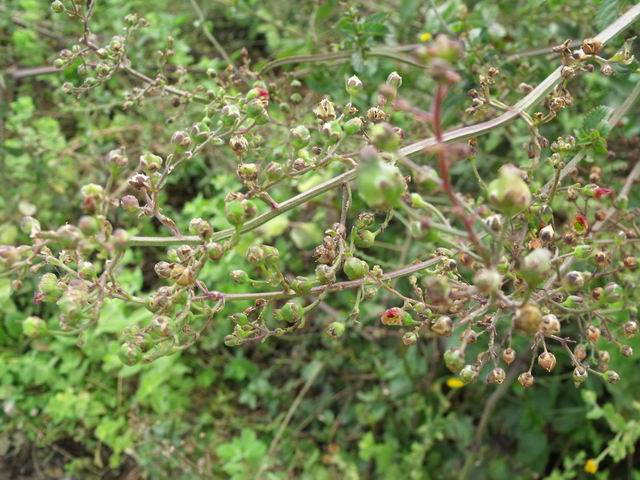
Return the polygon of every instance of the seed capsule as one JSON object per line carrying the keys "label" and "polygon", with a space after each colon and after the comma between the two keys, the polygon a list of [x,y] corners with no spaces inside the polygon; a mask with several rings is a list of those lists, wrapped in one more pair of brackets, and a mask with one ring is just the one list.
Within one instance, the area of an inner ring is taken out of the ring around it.
{"label": "seed capsule", "polygon": [[586,381],[588,377],[588,373],[586,369],[582,366],[578,366],[574,368],[574,370],[572,376],[575,385],[578,386]]}
{"label": "seed capsule", "polygon": [[535,380],[533,376],[530,372],[523,372],[523,373],[519,375],[518,380],[522,387],[526,388],[530,388],[534,384]]}
{"label": "seed capsule", "polygon": [[514,349],[510,347],[503,351],[502,356],[503,361],[508,365],[510,365],[514,362],[516,357],[516,353]]}
{"label": "seed capsule", "polygon": [[599,339],[600,338],[601,332],[599,328],[593,325],[589,325],[586,330],[585,333],[588,340],[592,343],[596,343]]}
{"label": "seed capsule", "polygon": [[630,338],[636,335],[638,331],[639,327],[638,326],[638,322],[634,320],[630,320],[624,323],[623,327],[624,335],[628,338]]}
{"label": "seed capsule", "polygon": [[479,374],[478,368],[474,365],[465,365],[459,374],[460,378],[465,385],[473,384],[477,379]]}
{"label": "seed capsule", "polygon": [[441,316],[433,322],[431,326],[431,330],[435,333],[440,336],[448,337],[451,336],[453,329],[453,322],[451,318],[447,316]]}
{"label": "seed capsule", "polygon": [[504,369],[503,369],[499,367],[495,367],[490,373],[487,378],[487,383],[491,384],[495,384],[499,385],[503,383],[506,377],[506,373],[505,373]]}
{"label": "seed capsule", "polygon": [[514,321],[516,328],[530,334],[536,333],[539,330],[542,316],[538,307],[528,303],[517,311]]}
{"label": "seed capsule", "polygon": [[542,317],[542,321],[541,328],[544,334],[548,335],[552,335],[556,334],[560,332],[560,323],[557,317],[553,314],[547,314]]}
{"label": "seed capsule", "polygon": [[556,364],[556,360],[555,355],[550,352],[543,352],[538,358],[538,364],[548,372],[552,371]]}
{"label": "seed capsule", "polygon": [[457,348],[455,349],[450,349],[446,350],[443,356],[446,367],[453,373],[458,373],[464,366],[465,359],[464,354],[461,349]]}

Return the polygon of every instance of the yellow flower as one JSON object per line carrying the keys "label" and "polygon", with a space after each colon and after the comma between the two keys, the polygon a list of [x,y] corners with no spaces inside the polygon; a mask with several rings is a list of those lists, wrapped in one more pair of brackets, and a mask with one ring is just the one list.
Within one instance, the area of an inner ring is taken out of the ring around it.
{"label": "yellow flower", "polygon": [[454,389],[458,389],[463,387],[466,385],[459,378],[455,377],[450,377],[452,378],[447,379],[446,383],[449,388]]}
{"label": "yellow flower", "polygon": [[419,37],[422,42],[428,42],[430,39],[431,41],[432,35],[428,32],[423,32]]}
{"label": "yellow flower", "polygon": [[593,474],[597,473],[598,469],[598,463],[596,460],[592,459],[588,459],[584,465],[584,469],[586,473]]}

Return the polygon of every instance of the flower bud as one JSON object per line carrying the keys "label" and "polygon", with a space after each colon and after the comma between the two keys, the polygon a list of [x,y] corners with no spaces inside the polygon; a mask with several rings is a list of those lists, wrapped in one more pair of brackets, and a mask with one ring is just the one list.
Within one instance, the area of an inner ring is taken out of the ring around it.
{"label": "flower bud", "polygon": [[399,326],[403,325],[403,320],[405,316],[406,312],[402,309],[398,307],[393,307],[388,309],[383,312],[380,318],[381,323],[386,326]]}
{"label": "flower bud", "polygon": [[114,247],[119,250],[125,249],[127,247],[129,239],[129,235],[126,230],[122,229],[115,229],[111,235],[111,241]]}
{"label": "flower bud", "polygon": [[593,249],[594,248],[589,245],[579,245],[574,248],[573,254],[576,258],[580,259],[584,259],[588,257],[591,253]]}
{"label": "flower bud", "polygon": [[104,194],[104,190],[102,186],[93,183],[85,185],[81,188],[81,192],[84,197],[89,197],[96,198],[100,197]]}
{"label": "flower bud", "polygon": [[512,165],[505,165],[500,170],[499,177],[491,182],[488,187],[488,195],[490,203],[494,205],[498,210],[507,215],[513,216],[527,208],[531,202],[531,194],[529,188],[522,178],[520,170]]}
{"label": "flower bud", "polygon": [[524,372],[520,374],[518,378],[518,382],[520,383],[523,388],[530,388],[535,382],[535,380],[533,376],[530,372]]}
{"label": "flower bud", "polygon": [[95,266],[92,262],[85,261],[78,264],[78,273],[80,277],[85,280],[89,280],[94,279],[97,275],[97,271]]}
{"label": "flower bud", "polygon": [[623,288],[615,282],[610,282],[605,286],[604,291],[606,299],[610,302],[616,302],[622,299],[624,292]]}
{"label": "flower bud", "polygon": [[526,256],[521,263],[520,272],[522,276],[531,287],[535,287],[548,277],[551,270],[551,259],[552,255],[550,251],[544,248],[540,248],[533,251]]}
{"label": "flower bud", "polygon": [[363,84],[357,76],[353,75],[346,82],[346,90],[348,94],[352,97],[357,95],[363,88]]}
{"label": "flower bud", "polygon": [[460,348],[446,350],[443,356],[446,367],[453,373],[458,373],[464,366],[465,359],[464,354]]}
{"label": "flower bud", "polygon": [[335,321],[330,323],[326,330],[327,334],[331,337],[335,339],[339,338],[343,336],[345,331],[345,324],[342,322]]}

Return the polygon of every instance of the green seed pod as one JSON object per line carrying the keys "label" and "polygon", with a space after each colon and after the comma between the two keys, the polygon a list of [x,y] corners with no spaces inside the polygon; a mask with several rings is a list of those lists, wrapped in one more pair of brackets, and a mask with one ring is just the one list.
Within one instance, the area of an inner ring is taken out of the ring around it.
{"label": "green seed pod", "polygon": [[503,368],[499,367],[495,367],[488,375],[486,380],[488,384],[495,384],[499,385],[503,383],[506,377],[506,373]]}
{"label": "green seed pod", "polygon": [[146,152],[140,156],[139,161],[141,167],[149,172],[154,173],[152,172],[157,172],[161,169],[163,164],[163,160],[160,156],[153,154],[149,152]]}
{"label": "green seed pod", "polygon": [[426,297],[428,301],[428,303],[439,304],[447,303],[451,291],[451,287],[447,277],[440,275],[431,275],[424,278],[421,283]]}
{"label": "green seed pod", "polygon": [[562,282],[564,289],[570,292],[574,292],[580,290],[584,287],[585,279],[581,272],[575,271],[570,271],[563,277]]}
{"label": "green seed pod", "polygon": [[85,280],[90,280],[96,278],[97,274],[97,270],[94,264],[90,262],[86,261],[79,264],[78,269],[78,273],[80,277]]}
{"label": "green seed pod", "polygon": [[368,230],[359,230],[356,234],[354,239],[354,243],[358,248],[365,249],[370,248],[373,244],[375,242],[376,236],[374,233]]}
{"label": "green seed pod", "polygon": [[481,269],[475,274],[474,279],[474,284],[478,290],[482,293],[486,295],[494,294],[500,287],[502,280],[500,274],[496,270],[492,269]]}
{"label": "green seed pod", "polygon": [[390,152],[394,152],[399,148],[401,141],[400,136],[396,133],[391,125],[385,122],[373,124],[369,130],[369,136],[373,144],[379,151]]}
{"label": "green seed pod", "polygon": [[245,259],[252,265],[258,265],[263,263],[265,257],[263,248],[260,246],[250,246],[247,250],[245,255]]}
{"label": "green seed pod", "polygon": [[297,276],[291,283],[291,287],[294,292],[299,295],[304,296],[309,294],[313,286],[313,282],[309,278],[301,276]]}
{"label": "green seed pod", "polygon": [[335,283],[336,279],[336,275],[335,270],[328,265],[322,264],[317,266],[315,270],[315,274],[317,279],[322,285],[326,285],[330,284]]}
{"label": "green seed pod", "polygon": [[459,373],[459,376],[462,382],[466,385],[468,385],[476,382],[479,375],[478,367],[474,365],[465,365]]}
{"label": "green seed pod", "polygon": [[279,250],[275,247],[267,245],[262,245],[262,250],[264,254],[264,261],[267,266],[275,266],[279,264],[280,254]]}
{"label": "green seed pod", "polygon": [[300,149],[305,147],[309,144],[311,137],[309,130],[304,126],[300,125],[290,130],[291,138],[291,143],[296,149]]}
{"label": "green seed pod", "polygon": [[63,293],[63,289],[59,285],[58,277],[52,273],[45,273],[42,277],[40,281],[38,286],[38,290],[42,295],[43,301],[50,302],[57,301],[61,297]]}
{"label": "green seed pod", "polygon": [[341,322],[335,321],[330,323],[326,330],[327,334],[331,337],[335,339],[339,338],[343,336],[345,332],[345,324]]}
{"label": "green seed pod", "polygon": [[237,312],[237,313],[232,314],[229,318],[235,323],[241,326],[248,324],[249,320],[247,315],[245,313],[241,312]]}
{"label": "green seed pod", "polygon": [[398,206],[400,203],[402,195],[406,188],[406,183],[399,169],[395,166],[381,160],[373,148],[367,147],[361,153],[362,162],[359,168],[357,181],[359,194],[369,207],[385,211]]}
{"label": "green seed pod", "polygon": [[352,97],[357,95],[363,88],[363,84],[357,76],[353,75],[347,80],[346,85],[346,90],[348,94]]}
{"label": "green seed pod", "polygon": [[356,117],[347,121],[343,126],[344,132],[348,135],[354,135],[358,133],[362,130],[363,123],[362,118]]}
{"label": "green seed pod", "polygon": [[292,302],[287,302],[282,308],[274,311],[274,316],[277,320],[284,321],[288,323],[294,323],[298,321],[302,318],[303,312],[303,308],[296,303]]}
{"label": "green seed pod", "polygon": [[527,333],[532,334],[536,333],[540,328],[542,315],[538,307],[532,304],[527,304],[517,310],[514,322],[515,328]]}
{"label": "green seed pod", "polygon": [[51,8],[54,13],[62,13],[64,10],[64,6],[63,2],[59,0],[55,0],[51,5]]}
{"label": "green seed pod", "polygon": [[573,371],[572,378],[575,385],[578,386],[583,383],[588,379],[588,373],[586,369],[584,367],[580,366],[576,366]]}
{"label": "green seed pod", "polygon": [[47,333],[47,324],[41,318],[34,316],[29,316],[24,320],[22,324],[22,328],[24,335],[30,338],[36,338],[41,337]]}
{"label": "green seed pod", "polygon": [[524,372],[518,376],[518,381],[521,385],[524,388],[530,388],[535,382],[535,380],[533,376],[530,372]]}
{"label": "green seed pod", "polygon": [[488,197],[491,204],[493,205],[502,213],[509,216],[513,216],[519,213],[528,207],[531,202],[531,194],[529,188],[522,178],[518,169],[512,165],[506,165],[501,168],[499,177],[491,182],[488,187]]}
{"label": "green seed pod", "polygon": [[603,377],[608,383],[612,384],[616,384],[620,381],[620,377],[618,373],[612,370],[608,370],[604,373]]}
{"label": "green seed pod", "polygon": [[241,200],[232,200],[225,203],[225,216],[228,221],[233,225],[238,226],[243,224],[246,220],[246,216],[245,209]]}
{"label": "green seed pod", "polygon": [[589,257],[590,256],[593,249],[591,246],[587,245],[579,245],[574,248],[573,254],[576,258],[581,259],[585,259]]}
{"label": "green seed pod", "polygon": [[224,247],[219,243],[215,242],[211,242],[206,245],[206,249],[207,253],[209,259],[215,261],[219,260],[223,257],[224,253]]}
{"label": "green seed pod", "polygon": [[435,333],[440,336],[448,337],[452,335],[453,329],[453,322],[451,318],[447,316],[441,316],[435,319],[431,325],[431,330]]}
{"label": "green seed pod", "polygon": [[235,270],[230,273],[230,277],[233,282],[237,284],[243,284],[248,282],[249,281],[249,277],[247,273],[243,270]]}
{"label": "green seed pod", "polygon": [[622,299],[624,292],[624,288],[617,284],[613,282],[609,282],[604,289],[605,296],[608,302],[616,302]]}
{"label": "green seed pod", "polygon": [[121,362],[126,365],[131,366],[139,363],[142,359],[142,352],[139,346],[129,343],[123,343],[119,349],[118,356]]}
{"label": "green seed pod", "polygon": [[540,248],[533,251],[524,258],[520,267],[520,273],[525,280],[531,287],[535,287],[548,277],[551,270],[551,259],[552,255],[550,251],[544,248]]}
{"label": "green seed pod", "polygon": [[402,341],[405,346],[411,346],[417,343],[418,337],[415,332],[407,332],[403,334]]}
{"label": "green seed pod", "polygon": [[332,120],[332,121],[324,123],[322,129],[323,133],[327,136],[332,143],[336,143],[341,139],[343,135],[343,131],[340,122],[336,120]]}
{"label": "green seed pod", "polygon": [[366,262],[355,257],[348,257],[344,263],[343,270],[347,277],[351,280],[355,280],[365,277],[369,272],[369,267]]}
{"label": "green seed pod", "polygon": [[446,350],[443,356],[446,367],[453,373],[458,373],[464,366],[465,362],[465,358],[464,354],[460,348]]}

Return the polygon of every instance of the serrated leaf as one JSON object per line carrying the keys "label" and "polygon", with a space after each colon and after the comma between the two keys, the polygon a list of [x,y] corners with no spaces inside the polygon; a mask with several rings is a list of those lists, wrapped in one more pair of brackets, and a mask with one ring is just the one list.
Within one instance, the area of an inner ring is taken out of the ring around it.
{"label": "serrated leaf", "polygon": [[611,107],[603,106],[598,106],[592,110],[587,114],[583,120],[582,124],[582,128],[586,130],[591,130],[600,128],[613,109]]}

